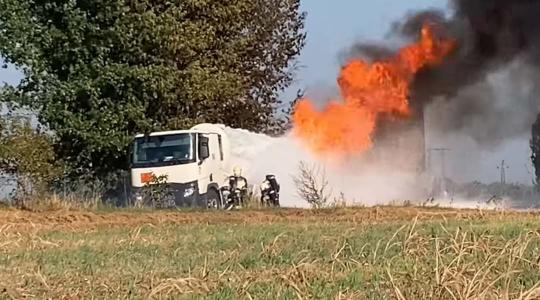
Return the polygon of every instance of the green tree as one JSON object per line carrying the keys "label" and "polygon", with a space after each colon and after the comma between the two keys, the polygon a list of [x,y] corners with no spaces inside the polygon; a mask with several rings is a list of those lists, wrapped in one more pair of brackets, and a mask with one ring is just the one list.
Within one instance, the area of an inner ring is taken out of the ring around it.
{"label": "green tree", "polygon": [[0,0],[0,54],[23,71],[26,78],[16,87],[3,89],[0,96],[2,101],[30,108],[36,112],[41,122],[54,132],[56,142],[55,153],[73,167],[74,174],[85,174],[91,171],[94,176],[102,176],[127,166],[127,150],[133,133],[155,130],[184,128],[202,122],[217,122],[258,131],[278,131],[286,121],[277,116],[278,96],[292,81],[296,58],[304,45],[305,37],[303,30],[305,14],[300,11],[299,0],[79,0]]}
{"label": "green tree", "polygon": [[532,136],[530,142],[531,154],[532,152],[531,158],[533,166],[535,170],[535,182],[537,189],[540,189],[540,116],[539,114],[536,120],[532,127]]}

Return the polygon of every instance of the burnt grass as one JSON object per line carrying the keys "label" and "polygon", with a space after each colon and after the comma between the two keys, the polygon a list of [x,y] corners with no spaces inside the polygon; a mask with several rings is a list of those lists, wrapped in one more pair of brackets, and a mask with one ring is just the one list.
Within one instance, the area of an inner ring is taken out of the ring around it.
{"label": "burnt grass", "polygon": [[234,212],[114,211],[58,211],[28,212],[9,209],[0,211],[0,298],[103,299],[129,298],[134,299],[441,299],[540,299],[540,215],[531,213],[488,212],[476,210],[453,210],[406,207],[379,207],[375,208],[337,209],[315,211],[295,210],[255,210]]}

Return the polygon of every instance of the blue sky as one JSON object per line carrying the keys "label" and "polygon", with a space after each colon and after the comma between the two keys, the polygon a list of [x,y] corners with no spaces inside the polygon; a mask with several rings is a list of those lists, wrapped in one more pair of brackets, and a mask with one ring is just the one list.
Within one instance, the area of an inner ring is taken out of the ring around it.
{"label": "blue sky", "polygon": [[[292,87],[284,93],[284,101],[294,98],[297,88],[318,89],[327,89],[333,87],[340,67],[339,54],[352,45],[355,41],[366,40],[372,40],[379,41],[383,40],[392,22],[399,20],[409,12],[424,8],[447,8],[447,0],[378,0],[374,1],[362,0],[302,0],[302,9],[308,12],[306,28],[308,35],[307,44],[300,58],[299,62],[302,67],[297,73],[296,80]],[[509,181],[517,181],[529,184],[531,178],[527,137],[522,138],[510,141],[498,148],[488,153],[481,153],[481,162],[476,166],[465,172],[469,174],[469,180],[478,179],[485,182],[496,181],[498,177],[496,167],[500,159],[506,159],[511,167],[508,173]],[[19,73],[11,67],[6,70],[0,68],[0,82],[17,83],[21,77]],[[451,166],[453,160],[457,162],[463,155],[467,155],[466,149],[461,152],[457,149],[449,158]],[[456,167],[455,174],[464,173],[462,169]],[[435,146],[447,146],[445,145],[431,145]]]}
{"label": "blue sky", "polygon": [[[22,77],[22,75],[16,70],[11,66],[7,66],[9,67],[6,69],[0,69],[0,83],[4,83],[13,84],[11,85],[17,84]],[[3,62],[0,57],[0,63],[2,63]]]}

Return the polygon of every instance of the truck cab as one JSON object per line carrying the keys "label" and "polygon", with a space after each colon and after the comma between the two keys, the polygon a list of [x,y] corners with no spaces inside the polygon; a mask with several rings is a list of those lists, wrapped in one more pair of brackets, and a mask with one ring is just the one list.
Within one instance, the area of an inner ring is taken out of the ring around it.
{"label": "truck cab", "polygon": [[[132,148],[131,163],[131,179],[135,200],[144,202],[145,191],[158,184],[164,185],[168,194],[174,201],[175,207],[220,207],[222,203],[220,192],[220,187],[224,185],[228,174],[229,146],[227,137],[223,129],[219,125],[207,124],[202,124],[187,130],[155,132],[148,134],[140,134],[135,137]],[[162,178],[164,182],[157,182],[157,178]]]}

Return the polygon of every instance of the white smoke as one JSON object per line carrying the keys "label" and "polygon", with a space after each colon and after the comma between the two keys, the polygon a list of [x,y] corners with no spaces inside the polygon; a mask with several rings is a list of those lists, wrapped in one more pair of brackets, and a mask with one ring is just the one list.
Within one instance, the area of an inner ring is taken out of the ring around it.
{"label": "white smoke", "polygon": [[241,129],[226,128],[225,130],[230,139],[231,147],[232,164],[241,166],[246,177],[251,184],[259,185],[267,174],[275,175],[281,186],[280,201],[282,206],[291,207],[306,208],[310,206],[297,195],[293,177],[297,175],[300,162],[319,168],[325,172],[329,187],[329,201],[340,201],[342,193],[348,205],[356,205],[369,206],[403,202],[408,200],[412,202],[424,199],[428,189],[419,176],[411,172],[406,172],[392,166],[384,166],[380,164],[369,162],[366,158],[349,159],[346,164],[338,166],[327,164],[315,157],[291,134],[279,138],[275,138]]}
{"label": "white smoke", "polygon": [[347,205],[360,206],[391,205],[401,205],[405,203],[420,205],[457,208],[482,209],[490,209],[517,208],[511,199],[506,198],[487,202],[489,196],[485,195],[479,198],[461,197],[450,192],[436,199],[431,199],[432,188],[436,185],[433,181],[433,177],[412,171],[395,164],[386,162],[389,156],[402,156],[413,160],[414,153],[407,153],[402,149],[380,149],[383,159],[377,159],[369,155],[347,160],[346,164],[336,165],[331,163],[326,164],[319,158],[314,157],[292,134],[277,138],[251,132],[247,130],[226,127],[225,131],[229,138],[231,145],[231,164],[239,166],[243,169],[243,174],[256,189],[268,174],[275,175],[281,186],[280,202],[283,207],[300,208],[308,208],[309,204],[298,196],[293,179],[298,173],[299,163],[303,161],[309,165],[318,167],[325,171],[328,182],[330,194],[330,200],[341,200],[342,193]]}

